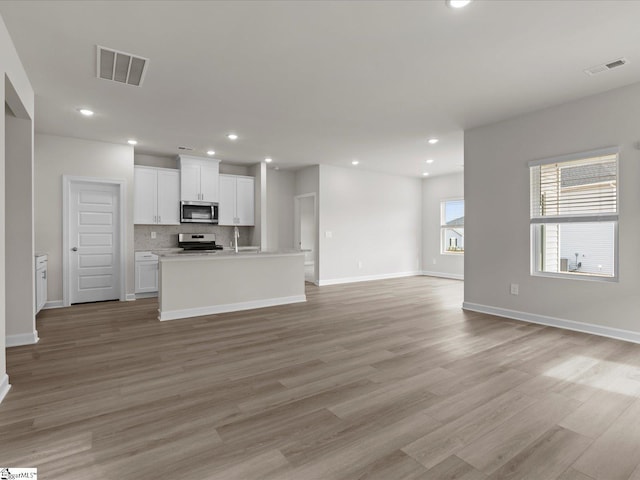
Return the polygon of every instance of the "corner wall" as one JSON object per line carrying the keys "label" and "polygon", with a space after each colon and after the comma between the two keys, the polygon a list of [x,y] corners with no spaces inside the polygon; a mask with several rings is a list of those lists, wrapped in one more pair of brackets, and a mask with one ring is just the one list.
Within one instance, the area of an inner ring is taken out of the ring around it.
{"label": "corner wall", "polygon": [[423,274],[448,278],[464,279],[464,254],[442,254],[441,249],[441,203],[445,200],[460,199],[464,198],[464,172],[433,177],[422,181],[422,266]]}
{"label": "corner wall", "polygon": [[[9,96],[15,95],[24,108],[27,117],[31,119],[31,132],[33,132],[34,104],[34,92],[2,18],[0,18],[0,99],[4,105],[13,101]],[[5,181],[5,150],[6,146],[5,129],[5,116],[0,114],[0,233],[0,305],[6,305],[6,296],[5,291],[6,283],[5,278],[7,273],[5,263],[6,254],[5,241]],[[6,373],[6,359],[5,355],[6,347],[6,317],[4,308],[0,308],[0,403],[9,390],[9,379]],[[6,87],[9,83],[12,87],[10,92]]]}
{"label": "corner wall", "polygon": [[270,250],[289,249],[293,248],[294,238],[294,206],[295,174],[289,171],[277,170],[270,168],[266,168],[267,210],[267,243]]}
{"label": "corner wall", "polygon": [[48,303],[54,305],[63,299],[62,242],[62,176],[66,175],[125,180],[125,232],[126,292],[129,297],[134,295],[134,260],[133,193],[134,161],[133,146],[123,145],[49,135],[37,134],[35,140],[35,244],[36,250],[48,253]]}
{"label": "corner wall", "polygon": [[[465,231],[465,308],[531,321],[556,325],[640,342],[640,324],[637,319],[640,296],[640,250],[637,245],[640,234],[640,160],[638,119],[640,115],[640,83],[465,132],[465,192],[466,208]],[[586,151],[608,146],[620,146],[619,213],[619,282],[603,282],[574,279],[530,276],[529,175],[528,161],[570,153]],[[510,283],[519,284],[519,295],[510,295]]]}

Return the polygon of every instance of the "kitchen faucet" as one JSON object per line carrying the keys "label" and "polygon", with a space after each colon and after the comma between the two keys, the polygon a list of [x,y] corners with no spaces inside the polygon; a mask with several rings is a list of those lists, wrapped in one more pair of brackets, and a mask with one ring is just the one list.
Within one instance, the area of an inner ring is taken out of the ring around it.
{"label": "kitchen faucet", "polygon": [[238,240],[240,235],[239,230],[237,226],[234,226],[234,241],[235,253],[238,253]]}

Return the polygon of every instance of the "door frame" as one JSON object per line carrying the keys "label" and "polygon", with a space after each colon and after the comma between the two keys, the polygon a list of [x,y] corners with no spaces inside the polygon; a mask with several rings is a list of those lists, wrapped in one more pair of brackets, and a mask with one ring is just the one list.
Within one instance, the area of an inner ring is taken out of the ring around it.
{"label": "door frame", "polygon": [[120,252],[119,256],[120,272],[120,288],[119,301],[126,301],[126,242],[125,203],[126,199],[125,194],[125,180],[90,177],[63,175],[62,180],[63,203],[62,216],[62,248],[63,290],[63,306],[70,306],[70,288],[69,221],[70,195],[72,185],[81,184],[100,184],[118,187],[119,215],[119,231]]}
{"label": "door frame", "polygon": [[300,201],[305,198],[312,198],[314,205],[313,212],[314,210],[314,268],[313,283],[318,286],[319,280],[319,237],[318,233],[319,229],[318,220],[318,205],[316,192],[309,193],[294,196],[294,240],[295,248],[300,248]]}

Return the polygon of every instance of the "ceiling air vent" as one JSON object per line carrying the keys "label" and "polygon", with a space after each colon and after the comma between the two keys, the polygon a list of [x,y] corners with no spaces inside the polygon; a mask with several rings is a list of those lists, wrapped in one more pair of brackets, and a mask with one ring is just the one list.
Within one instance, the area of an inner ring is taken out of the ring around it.
{"label": "ceiling air vent", "polygon": [[187,151],[193,151],[194,149],[192,147],[184,146],[177,146],[178,150]]}
{"label": "ceiling air vent", "polygon": [[140,87],[144,79],[148,63],[148,59],[140,57],[127,53],[105,48],[97,45],[97,77],[103,79]]}
{"label": "ceiling air vent", "polygon": [[619,59],[612,61],[608,63],[595,66],[585,70],[584,69],[585,73],[591,76],[611,70],[625,65],[629,63],[627,59],[623,58],[619,58]]}

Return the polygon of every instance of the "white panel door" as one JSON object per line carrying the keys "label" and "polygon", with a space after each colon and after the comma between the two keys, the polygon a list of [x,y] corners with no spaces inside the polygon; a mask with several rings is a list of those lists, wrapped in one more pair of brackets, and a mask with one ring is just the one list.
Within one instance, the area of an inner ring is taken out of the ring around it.
{"label": "white panel door", "polygon": [[159,224],[167,224],[180,225],[180,176],[178,171],[157,170],[157,212]]}
{"label": "white panel door", "polygon": [[236,176],[220,175],[219,178],[220,185],[219,198],[219,225],[235,225],[236,209]]}
{"label": "white panel door", "polygon": [[156,199],[158,194],[157,189],[157,176],[156,169],[141,167],[134,167],[134,224],[152,224],[156,223],[157,208]]}
{"label": "white panel door", "polygon": [[70,191],[69,206],[69,295],[70,304],[120,299],[120,262],[119,187],[115,185],[92,183],[72,183]]}
{"label": "white panel door", "polygon": [[201,176],[200,180],[202,196],[202,201],[211,202],[219,202],[219,167],[217,162],[208,162],[204,161],[200,168]]}
{"label": "white panel door", "polygon": [[180,199],[186,201],[201,201],[200,176],[200,167],[198,164],[188,163],[183,161],[181,164],[181,188]]}
{"label": "white panel door", "polygon": [[236,196],[236,209],[237,225],[251,226],[254,225],[254,179],[245,177],[237,177]]}

